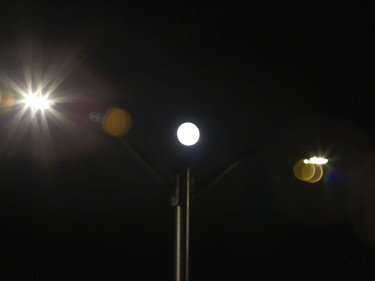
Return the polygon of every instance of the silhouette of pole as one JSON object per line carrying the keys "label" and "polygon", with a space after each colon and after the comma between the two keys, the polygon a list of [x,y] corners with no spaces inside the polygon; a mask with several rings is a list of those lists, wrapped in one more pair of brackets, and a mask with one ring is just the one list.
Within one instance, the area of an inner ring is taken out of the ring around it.
{"label": "silhouette of pole", "polygon": [[190,251],[189,253],[190,231],[190,217],[191,195],[191,182],[190,169],[188,168],[184,172],[178,174],[176,180],[175,193],[172,199],[172,205],[174,209],[175,215],[175,281],[189,281],[189,259]]}
{"label": "silhouette of pole", "polygon": [[[123,138],[120,138],[121,142],[128,150],[144,167],[147,171],[151,173],[158,182],[169,191],[175,216],[175,247],[174,270],[174,281],[189,281],[190,275],[189,276],[190,270],[189,262],[190,256],[190,212],[192,196],[192,187],[191,172],[189,167],[184,170],[177,173],[176,178],[175,186],[172,185],[156,166],[155,166],[132,144],[127,141]],[[199,184],[200,188],[200,191],[198,195],[210,188],[225,175],[239,164],[242,160],[242,158],[229,163],[218,169],[209,177]]]}

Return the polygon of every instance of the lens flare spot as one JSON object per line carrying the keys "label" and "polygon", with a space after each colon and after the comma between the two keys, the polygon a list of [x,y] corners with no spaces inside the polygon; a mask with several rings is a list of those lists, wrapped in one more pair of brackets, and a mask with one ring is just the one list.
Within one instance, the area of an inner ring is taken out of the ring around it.
{"label": "lens flare spot", "polygon": [[293,174],[294,172],[295,177],[302,181],[307,181],[311,179],[314,175],[315,171],[315,168],[313,164],[308,164],[310,163],[305,164],[304,159],[300,159],[295,165],[293,169]]}
{"label": "lens flare spot", "polygon": [[131,116],[128,112],[123,109],[115,107],[108,109],[104,117],[104,119],[102,125],[103,130],[108,134],[113,136],[120,137],[126,135],[129,130],[131,126],[132,121],[131,120]]}
{"label": "lens flare spot", "polygon": [[317,164],[313,164],[305,159],[300,159],[295,165],[293,169],[294,176],[298,179],[309,183],[316,183],[322,179],[324,174],[323,168],[321,165]]}
{"label": "lens flare spot", "polygon": [[323,176],[324,173],[323,170],[322,166],[318,165],[314,165],[315,167],[315,172],[312,178],[307,181],[307,182],[311,183],[315,183],[321,180]]}
{"label": "lens flare spot", "polygon": [[304,160],[302,160],[298,161],[294,166],[293,171],[295,177],[300,180],[303,181],[302,175],[301,170],[302,172],[303,165],[305,165]]}
{"label": "lens flare spot", "polygon": [[305,164],[302,169],[301,171],[302,177],[304,181],[308,181],[314,177],[315,171],[315,165],[311,164]]}
{"label": "lens flare spot", "polygon": [[4,90],[3,92],[0,88],[0,113],[4,113],[10,110],[14,104],[14,98],[12,92],[8,90]]}

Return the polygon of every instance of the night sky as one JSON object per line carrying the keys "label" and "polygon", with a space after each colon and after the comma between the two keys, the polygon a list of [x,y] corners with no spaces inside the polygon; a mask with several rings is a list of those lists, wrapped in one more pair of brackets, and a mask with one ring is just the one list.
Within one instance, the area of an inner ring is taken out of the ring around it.
{"label": "night sky", "polygon": [[[113,106],[126,109],[132,115],[132,126],[125,138],[173,184],[177,171],[190,166],[194,184],[194,196],[191,218],[191,280],[311,280],[337,280],[344,277],[359,280],[373,280],[375,276],[375,137],[372,95],[373,91],[371,42],[374,28],[369,6],[358,4],[294,4],[250,1],[246,4],[232,3],[147,4],[140,1],[104,2],[99,4],[28,4],[2,8],[0,19],[0,235],[0,280],[173,280],[174,236],[174,218],[170,195],[117,138],[106,135],[100,125],[88,119],[91,112],[104,113]],[[27,111],[21,119],[16,118],[22,107],[15,102],[22,97],[17,89],[24,89],[30,80],[34,88],[43,81],[46,89],[53,89],[54,113],[46,111],[47,127],[38,114],[32,121]],[[323,179],[315,184],[299,181],[293,174],[293,166],[299,159],[321,154],[329,159]],[[185,148],[176,138],[176,128],[184,121],[195,122],[202,135],[197,145]],[[219,169],[240,158],[242,162],[204,193],[199,193],[207,179]]]}

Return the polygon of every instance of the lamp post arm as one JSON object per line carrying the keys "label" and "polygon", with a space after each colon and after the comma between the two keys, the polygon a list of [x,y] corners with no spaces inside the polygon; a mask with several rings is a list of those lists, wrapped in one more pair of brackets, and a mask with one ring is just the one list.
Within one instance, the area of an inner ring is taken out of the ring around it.
{"label": "lamp post arm", "polygon": [[148,161],[144,155],[140,153],[140,151],[132,144],[123,138],[120,138],[120,141],[137,160],[147,171],[151,173],[158,182],[165,188],[166,188],[169,193],[172,194],[174,193],[174,189],[172,183],[168,181],[164,174],[163,174],[153,165],[152,165],[150,161]]}
{"label": "lamp post arm", "polygon": [[203,180],[202,181],[202,182],[197,184],[197,185],[199,189],[194,197],[195,197],[208,190],[209,189],[227,174],[241,163],[242,161],[247,159],[251,157],[253,158],[256,154],[260,154],[283,151],[283,149],[281,148],[273,148],[273,149],[266,147],[255,147],[243,153],[235,160],[219,168],[210,176]]}
{"label": "lamp post arm", "polygon": [[242,158],[234,161],[218,169],[210,176],[204,180],[203,179],[203,183],[198,183],[198,185],[200,189],[194,197],[195,197],[205,192],[209,189],[217,182],[233,169],[241,163],[243,159]]}

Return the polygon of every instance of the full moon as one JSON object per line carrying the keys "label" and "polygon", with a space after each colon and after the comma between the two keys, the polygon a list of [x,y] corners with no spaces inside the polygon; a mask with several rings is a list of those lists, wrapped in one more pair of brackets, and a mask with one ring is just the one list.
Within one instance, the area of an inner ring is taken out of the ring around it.
{"label": "full moon", "polygon": [[189,122],[187,122],[180,125],[177,131],[177,137],[178,139],[183,145],[188,146],[194,145],[199,140],[200,134],[198,127],[194,124]]}

